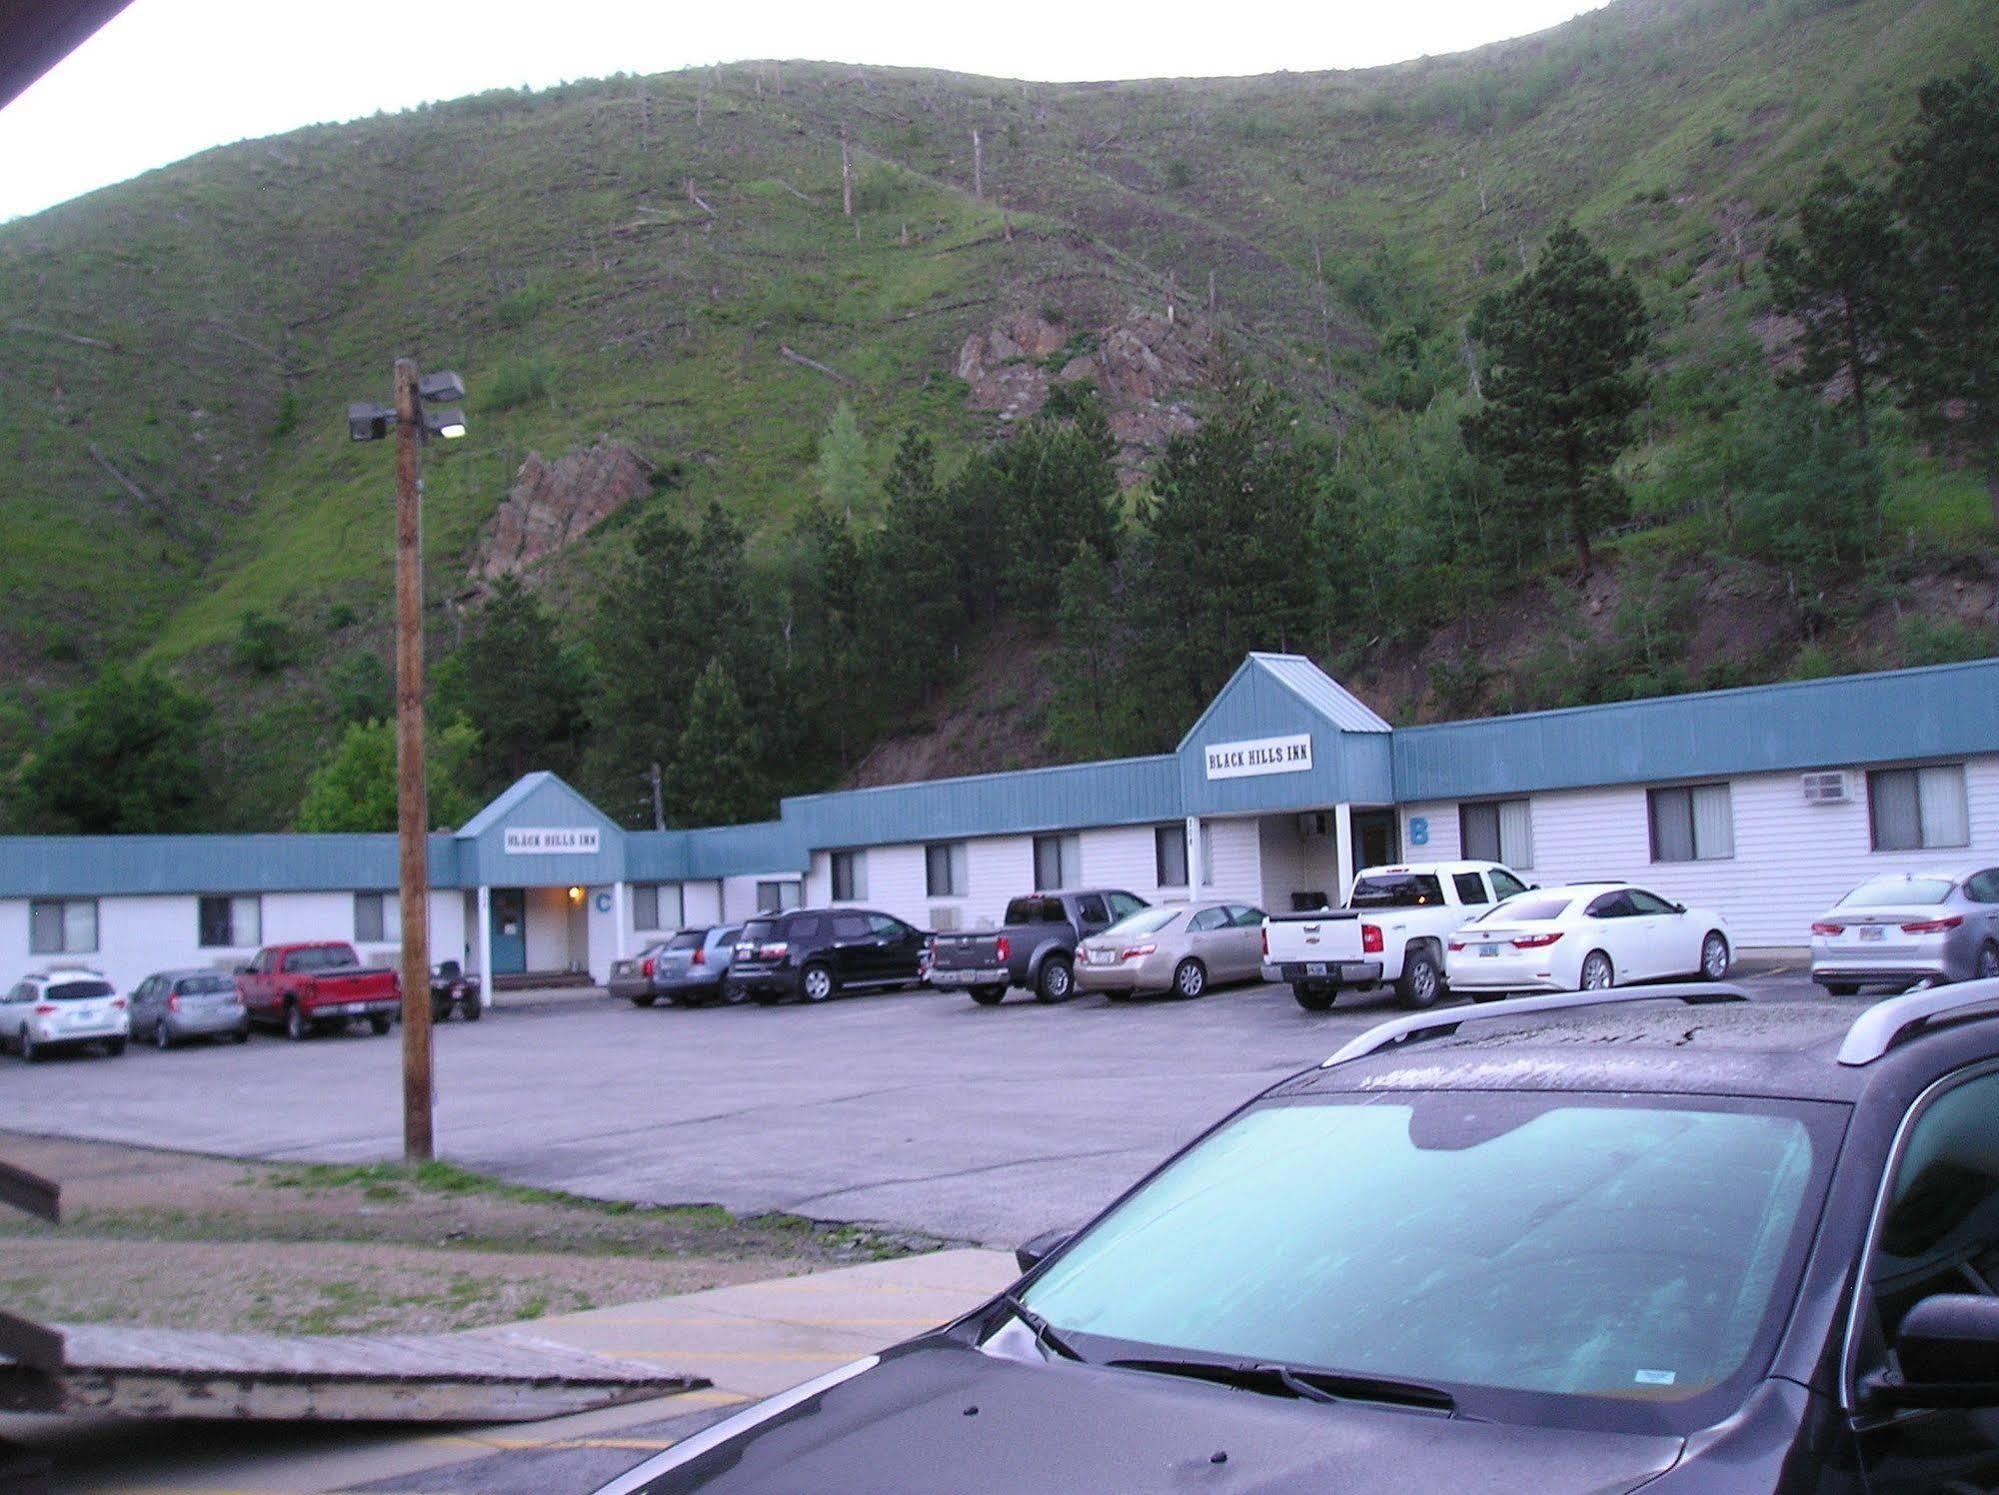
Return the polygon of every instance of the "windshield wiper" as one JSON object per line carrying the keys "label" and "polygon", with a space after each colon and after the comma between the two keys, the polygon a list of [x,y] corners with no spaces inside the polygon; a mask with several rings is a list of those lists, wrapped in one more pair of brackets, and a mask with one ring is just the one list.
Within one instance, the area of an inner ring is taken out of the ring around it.
{"label": "windshield wiper", "polygon": [[1367,1401],[1403,1405],[1450,1414],[1457,1408],[1453,1395],[1440,1388],[1415,1382],[1262,1361],[1223,1361],[1194,1358],[1139,1357],[1106,1361],[1111,1366],[1203,1380],[1266,1394],[1287,1394],[1302,1400],[1324,1403]]}
{"label": "windshield wiper", "polygon": [[1075,1361],[1083,1361],[1085,1357],[1042,1317],[1023,1303],[1013,1292],[1002,1293],[999,1301],[1024,1325],[1033,1333],[1037,1342],[1061,1357]]}

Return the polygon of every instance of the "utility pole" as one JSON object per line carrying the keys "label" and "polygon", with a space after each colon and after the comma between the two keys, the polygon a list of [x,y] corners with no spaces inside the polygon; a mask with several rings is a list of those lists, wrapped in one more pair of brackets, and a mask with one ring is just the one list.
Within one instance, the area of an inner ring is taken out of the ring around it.
{"label": "utility pole", "polygon": [[983,164],[981,131],[975,127],[972,131],[974,189],[975,200],[983,202]]}
{"label": "utility pole", "polygon": [[851,175],[851,159],[849,141],[847,128],[843,125],[841,131],[841,166],[843,215],[851,218],[853,214]]}
{"label": "utility pole", "polygon": [[423,415],[419,405],[417,364],[403,357],[394,363],[396,442],[398,836],[400,880],[404,1162],[413,1165],[433,1159],[433,1056],[428,938],[427,809],[424,731],[424,691],[421,490],[417,451]]}

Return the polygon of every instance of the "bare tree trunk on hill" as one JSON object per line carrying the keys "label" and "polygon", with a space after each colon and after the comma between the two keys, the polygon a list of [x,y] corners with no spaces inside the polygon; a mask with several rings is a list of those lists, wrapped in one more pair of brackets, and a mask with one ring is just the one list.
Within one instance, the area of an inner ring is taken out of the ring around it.
{"label": "bare tree trunk on hill", "polygon": [[841,132],[841,164],[843,215],[851,218],[853,214],[851,172],[851,157],[849,139],[847,128],[843,126]]}
{"label": "bare tree trunk on hill", "polygon": [[975,127],[972,131],[974,190],[975,200],[983,201],[982,168],[982,143],[980,130]]}

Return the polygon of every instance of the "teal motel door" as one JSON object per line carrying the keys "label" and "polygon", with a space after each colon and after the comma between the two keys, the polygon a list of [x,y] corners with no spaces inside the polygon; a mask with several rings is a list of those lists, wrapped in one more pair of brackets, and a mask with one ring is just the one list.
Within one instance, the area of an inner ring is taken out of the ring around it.
{"label": "teal motel door", "polygon": [[490,908],[493,975],[522,974],[526,969],[526,890],[494,888],[490,896]]}

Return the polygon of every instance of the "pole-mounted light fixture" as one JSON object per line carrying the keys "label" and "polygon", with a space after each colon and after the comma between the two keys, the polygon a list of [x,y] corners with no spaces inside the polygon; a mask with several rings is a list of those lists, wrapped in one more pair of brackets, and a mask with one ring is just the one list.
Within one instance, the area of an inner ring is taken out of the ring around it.
{"label": "pole-mounted light fixture", "polygon": [[[467,423],[462,403],[466,396],[463,380],[455,371],[446,370],[423,376],[416,383],[417,436],[423,441],[430,438],[457,439],[467,434]],[[385,440],[397,415],[396,406],[354,401],[347,408],[350,441]]]}
{"label": "pole-mounted light fixture", "polygon": [[354,402],[347,406],[350,441],[369,441],[385,439],[388,433],[388,425],[395,415],[393,407],[366,402]]}

